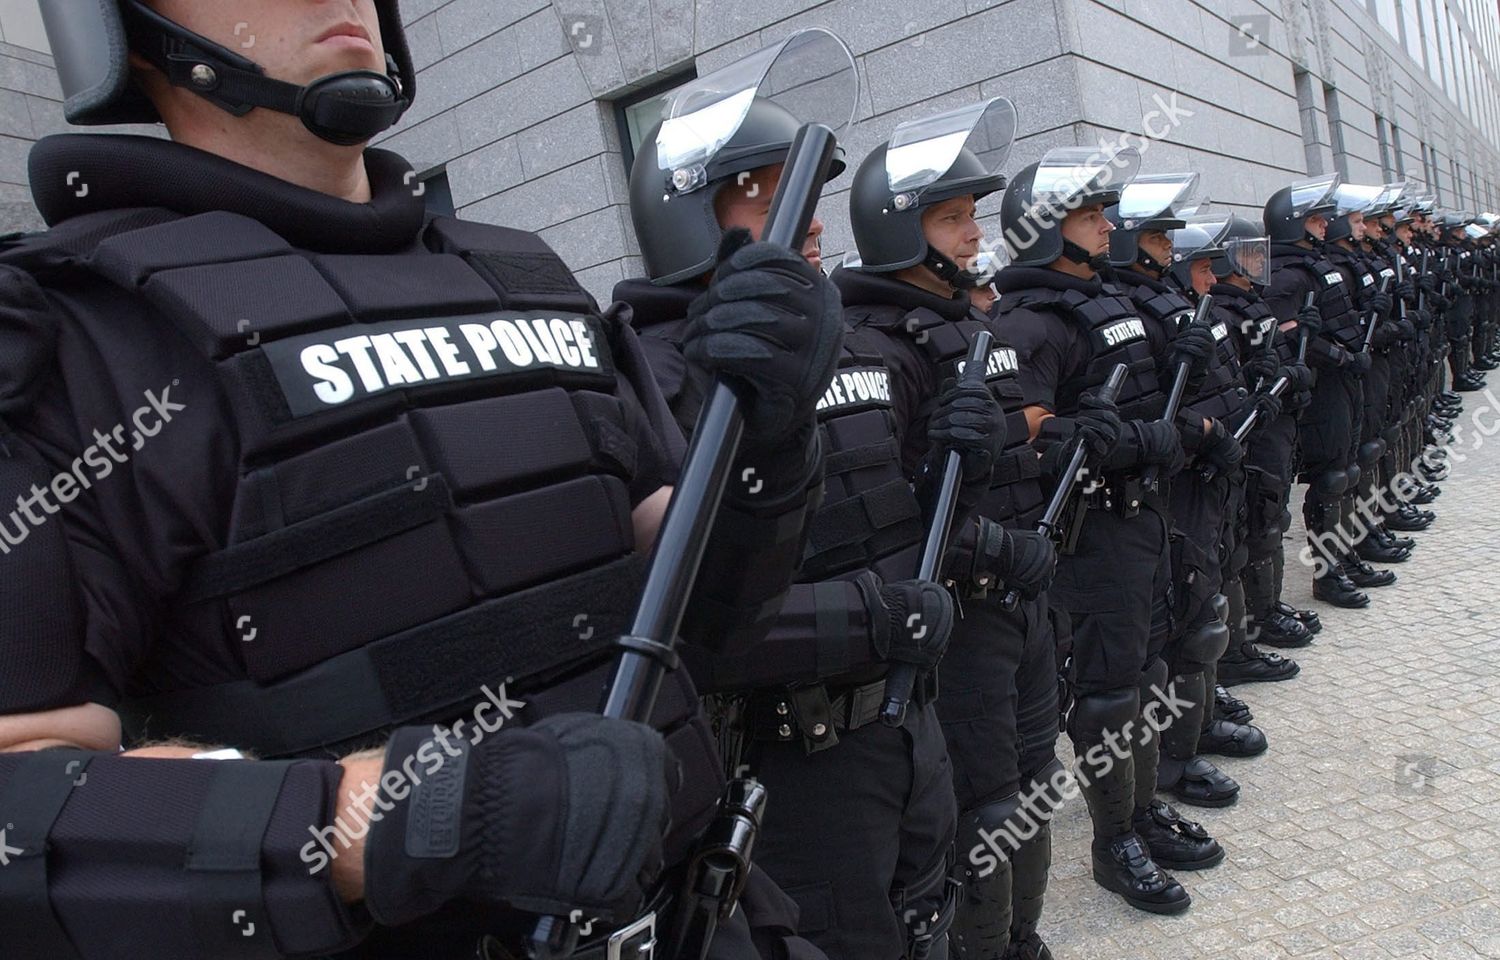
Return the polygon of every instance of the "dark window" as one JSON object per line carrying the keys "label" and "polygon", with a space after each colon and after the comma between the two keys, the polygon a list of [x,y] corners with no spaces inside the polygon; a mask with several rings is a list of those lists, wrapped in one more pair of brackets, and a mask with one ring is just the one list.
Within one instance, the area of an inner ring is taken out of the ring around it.
{"label": "dark window", "polygon": [[643,139],[661,118],[664,96],[697,77],[696,71],[691,68],[613,101],[626,175],[630,173],[638,149]]}

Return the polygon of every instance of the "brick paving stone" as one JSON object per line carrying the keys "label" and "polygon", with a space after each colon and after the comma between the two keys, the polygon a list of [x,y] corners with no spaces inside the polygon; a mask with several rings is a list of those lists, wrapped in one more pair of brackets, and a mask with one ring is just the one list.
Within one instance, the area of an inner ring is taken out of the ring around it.
{"label": "brick paving stone", "polygon": [[[1461,474],[1443,483],[1438,524],[1422,534],[1413,560],[1397,566],[1399,584],[1371,592],[1373,603],[1365,612],[1340,610],[1311,601],[1310,574],[1295,559],[1304,539],[1299,516],[1302,488],[1294,492],[1285,595],[1288,602],[1317,609],[1326,627],[1310,647],[1290,653],[1304,668],[1291,683],[1238,686],[1272,745],[1262,758],[1218,761],[1243,786],[1239,804],[1223,811],[1178,807],[1221,840],[1229,856],[1216,870],[1178,875],[1196,901],[1184,917],[1157,917],[1132,910],[1093,883],[1088,865],[1089,827],[1083,802],[1075,800],[1056,816],[1052,881],[1042,933],[1058,960],[1282,960],[1432,960],[1500,958],[1500,713],[1492,708],[1500,677],[1500,614],[1492,613],[1494,573],[1500,566],[1500,442],[1466,450]],[[1470,394],[1463,418],[1486,402],[1483,394]]]}

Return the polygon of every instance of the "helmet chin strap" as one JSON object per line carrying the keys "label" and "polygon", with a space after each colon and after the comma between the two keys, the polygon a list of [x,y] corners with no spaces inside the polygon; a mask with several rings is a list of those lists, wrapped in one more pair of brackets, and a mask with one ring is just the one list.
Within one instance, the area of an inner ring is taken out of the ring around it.
{"label": "helmet chin strap", "polygon": [[130,37],[130,47],[156,66],[174,86],[186,88],[234,115],[241,116],[258,107],[298,117],[309,131],[325,141],[341,145],[361,144],[394,125],[411,102],[403,93],[395,60],[387,54],[387,75],[367,70],[346,71],[325,76],[304,87],[266,77],[263,67],[155,13],[137,0],[124,0],[122,7]]}
{"label": "helmet chin strap", "polygon": [[926,256],[922,264],[939,278],[958,290],[962,291],[974,289],[990,279],[958,266],[959,264],[934,248],[929,243]]}
{"label": "helmet chin strap", "polygon": [[1158,279],[1162,278],[1165,275],[1167,268],[1148,253],[1138,246],[1137,250],[1136,263],[1148,270]]}
{"label": "helmet chin strap", "polygon": [[1081,266],[1088,266],[1096,271],[1105,270],[1109,265],[1109,256],[1107,251],[1093,256],[1086,250],[1070,240],[1064,238],[1063,241],[1061,257]]}

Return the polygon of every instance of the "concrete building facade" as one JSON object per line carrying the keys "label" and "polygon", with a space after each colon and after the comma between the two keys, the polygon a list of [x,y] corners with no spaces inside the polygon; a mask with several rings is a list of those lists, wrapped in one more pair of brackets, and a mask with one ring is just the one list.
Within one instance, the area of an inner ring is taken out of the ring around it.
{"label": "concrete building facade", "polygon": [[[1214,204],[1252,210],[1286,180],[1334,170],[1359,183],[1407,178],[1430,186],[1450,208],[1500,210],[1500,9],[1495,0],[925,0],[758,0],[401,0],[419,74],[418,101],[399,127],[378,141],[414,163],[438,204],[450,202],[462,216],[541,232],[601,300],[619,280],[642,271],[628,213],[626,185],[634,144],[653,120],[652,100],[666,90],[807,26],[826,26],[844,37],[856,56],[862,86],[856,124],[844,141],[852,165],[905,120],[993,95],[1009,96],[1019,112],[1018,140],[1005,169],[1011,173],[1052,147],[1147,137],[1145,172],[1198,171]],[[59,91],[31,0],[0,0],[0,230],[34,229],[40,221],[26,199],[24,159],[30,140],[62,129]],[[827,260],[852,247],[844,195],[851,177],[830,183],[822,209]],[[991,198],[980,211],[992,216],[999,198]]]}

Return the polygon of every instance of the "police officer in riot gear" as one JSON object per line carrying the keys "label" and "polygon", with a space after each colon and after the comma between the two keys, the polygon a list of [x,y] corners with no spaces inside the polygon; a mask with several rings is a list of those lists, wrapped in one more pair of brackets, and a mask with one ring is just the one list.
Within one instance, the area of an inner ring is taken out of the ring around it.
{"label": "police officer in riot gear", "polygon": [[[1143,482],[1142,475],[1157,470],[1168,476],[1182,465],[1183,453],[1177,426],[1161,421],[1164,393],[1147,329],[1128,298],[1097,275],[1108,264],[1110,224],[1103,213],[1133,172],[1133,151],[1103,159],[1086,149],[1062,149],[1023,169],[1007,187],[1001,206],[1001,225],[1012,262],[995,277],[1000,299],[998,326],[1016,347],[1025,413],[1035,442],[1044,450],[1044,465],[1067,462],[1066,452],[1080,440],[1092,446],[1091,475],[1053,583],[1053,602],[1067,611],[1072,644],[1068,680],[1075,701],[1066,722],[1077,754],[1085,761],[1079,773],[1094,829],[1092,856],[1095,880],[1139,909],[1175,914],[1191,905],[1187,892],[1158,863],[1192,870],[1221,862],[1224,851],[1203,830],[1154,797],[1159,747],[1153,736],[1142,735],[1143,706],[1167,686],[1167,667],[1161,658],[1169,630],[1167,602],[1170,573],[1166,498]],[[1113,446],[1094,442],[1094,404],[1089,395],[1119,362],[1130,370],[1117,402],[1121,430]]]}
{"label": "police officer in riot gear", "polygon": [[[1058,730],[1056,642],[1045,593],[1056,562],[1052,543],[1034,531],[1044,500],[1038,459],[1022,408],[1015,351],[971,298],[991,279],[976,217],[977,203],[1005,186],[1001,168],[1015,132],[1014,107],[1001,97],[903,123],[861,162],[850,192],[850,218],[861,264],[834,272],[851,326],[876,338],[893,374],[892,393],[904,470],[919,485],[936,472],[944,452],[932,435],[955,417],[944,405],[957,392],[966,402],[997,401],[1005,409],[1004,450],[976,476],[977,518],[956,528],[945,577],[959,596],[963,613],[939,670],[941,693],[936,706],[951,754],[959,814],[954,853],[962,894],[951,937],[953,956],[975,960],[1051,958],[1038,933],[1051,858],[1050,819],[1060,801],[1055,780],[1063,771],[1054,751]],[[978,332],[988,329],[995,337],[985,361],[983,388],[957,383]],[[1024,600],[1007,610],[1002,599],[1014,588]]]}
{"label": "police officer in riot gear", "polygon": [[1312,369],[1297,359],[1299,331],[1294,321],[1279,323],[1259,294],[1269,276],[1269,258],[1264,229],[1239,217],[1231,216],[1208,262],[1213,279],[1207,291],[1214,297],[1215,312],[1222,315],[1237,343],[1240,356],[1247,360],[1273,352],[1278,365],[1270,375],[1257,377],[1260,392],[1268,392],[1272,383],[1285,375],[1289,385],[1280,398],[1280,413],[1262,412],[1246,444],[1245,527],[1243,542],[1248,554],[1241,578],[1245,599],[1247,635],[1260,644],[1285,648],[1303,647],[1310,643],[1314,632],[1280,597],[1284,561],[1283,536],[1292,521],[1287,506],[1293,482],[1292,465],[1295,451],[1297,414],[1311,401]]}
{"label": "police officer in riot gear", "polygon": [[1165,281],[1175,256],[1169,232],[1187,226],[1181,217],[1199,204],[1197,174],[1160,174],[1138,177],[1122,189],[1119,203],[1105,211],[1115,229],[1110,232],[1110,280],[1127,294],[1147,327],[1158,359],[1158,379],[1169,384],[1174,374],[1173,354],[1191,355],[1193,362],[1188,390],[1176,423],[1199,463],[1213,462],[1217,469],[1213,481],[1201,481],[1198,469],[1186,470],[1172,479],[1169,496],[1173,590],[1169,639],[1164,656],[1176,695],[1191,705],[1162,732],[1158,786],[1187,803],[1218,808],[1237,801],[1240,786],[1198,753],[1198,740],[1210,707],[1214,665],[1227,649],[1229,634],[1223,615],[1220,549],[1231,484],[1244,453],[1221,421],[1227,411],[1220,398],[1237,377],[1238,363],[1231,346],[1215,338],[1211,327],[1190,326],[1194,308],[1181,289]]}
{"label": "police officer in riot gear", "polygon": [[[1360,482],[1350,488],[1358,502],[1372,503],[1379,478],[1379,467],[1386,448],[1380,435],[1384,422],[1391,375],[1389,360],[1382,354],[1398,340],[1399,330],[1391,321],[1395,298],[1382,288],[1377,269],[1357,246],[1364,240],[1364,214],[1378,198],[1381,187],[1343,183],[1333,193],[1335,208],[1325,231],[1324,253],[1343,275],[1354,296],[1364,327],[1375,324],[1367,339],[1370,368],[1361,379],[1362,407],[1356,461]],[[1372,510],[1350,512],[1344,520],[1349,542],[1342,555],[1342,565],[1348,578],[1359,588],[1387,587],[1398,580],[1394,571],[1374,569],[1368,561],[1404,562],[1411,551],[1382,542],[1382,529],[1368,518],[1379,516]],[[1363,341],[1368,331],[1361,331]]]}
{"label": "police officer in riot gear", "polygon": [[[523,232],[426,214],[401,157],[360,145],[394,121],[416,90],[395,1],[259,7],[259,65],[228,52],[243,8],[175,1],[43,5],[72,121],[94,123],[161,118],[178,141],[89,135],[44,138],[31,154],[36,203],[52,229],[0,248],[3,289],[0,483],[27,504],[52,489],[64,503],[8,534],[0,558],[7,668],[0,695],[0,793],[10,846],[24,851],[0,881],[7,956],[193,958],[215,956],[475,957],[518,954],[539,912],[580,920],[582,958],[647,948],[667,919],[723,782],[694,689],[682,670],[668,676],[649,725],[594,715],[639,587],[639,553],[653,541],[682,445],[630,330],[597,306],[543,241]],[[704,644],[755,634],[789,582],[822,470],[812,419],[837,355],[836,296],[821,278],[769,269],[775,251],[753,244],[719,267],[700,321],[686,335],[690,357],[743,385],[746,466],[760,469],[761,489],[726,494],[681,634]],[[734,958],[812,950],[792,936],[793,905],[754,874],[708,954]],[[247,761],[193,743],[254,752]]]}
{"label": "police officer in riot gear", "polygon": [[[827,458],[824,501],[812,517],[797,579],[765,639],[724,656],[686,655],[700,689],[712,694],[727,764],[745,767],[766,784],[771,797],[755,859],[801,905],[802,933],[835,958],[946,956],[946,935],[954,910],[946,877],[956,814],[948,757],[928,683],[920,684],[902,727],[878,722],[889,668],[904,663],[930,674],[948,643],[953,621],[953,600],[939,584],[913,580],[925,531],[922,501],[902,473],[892,412],[890,373],[869,335],[846,335],[833,382],[818,404],[819,431]],[[733,247],[763,224],[799,120],[771,99],[757,98],[697,191],[664,192],[659,127],[646,136],[631,173],[631,211],[648,276],[619,283],[614,296],[629,305],[657,378],[679,423],[691,431],[703,401],[703,379],[684,363],[682,339],[701,300],[716,249]],[[945,435],[943,449],[958,449],[986,475],[1002,428],[997,408],[958,410],[946,399],[939,407],[965,420],[963,436]],[[814,219],[804,246],[801,273],[820,265],[822,222]]]}
{"label": "police officer in riot gear", "polygon": [[1324,255],[1322,245],[1339,177],[1332,175],[1298,181],[1275,192],[1264,206],[1263,219],[1271,244],[1271,274],[1264,300],[1281,323],[1294,319],[1310,333],[1308,364],[1317,370],[1312,399],[1299,421],[1302,478],[1309,484],[1303,507],[1314,564],[1314,596],[1338,606],[1358,608],[1369,605],[1369,597],[1352,582],[1342,566],[1354,515],[1354,494],[1360,476],[1356,458],[1363,401],[1361,379],[1371,368],[1370,356],[1363,348],[1364,327],[1346,276]]}

